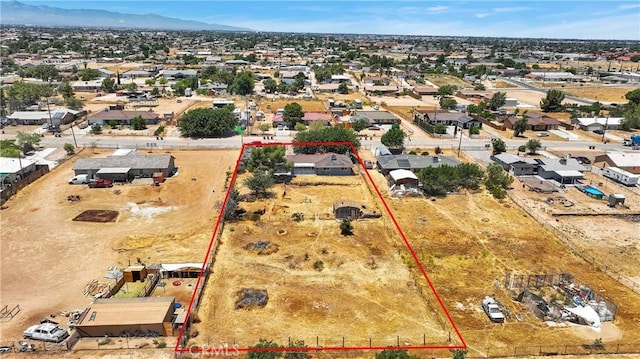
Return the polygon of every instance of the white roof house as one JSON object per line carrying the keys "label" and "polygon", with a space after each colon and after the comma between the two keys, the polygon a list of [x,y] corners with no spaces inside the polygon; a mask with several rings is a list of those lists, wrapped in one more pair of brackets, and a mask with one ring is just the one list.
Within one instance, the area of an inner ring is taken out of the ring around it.
{"label": "white roof house", "polygon": [[604,129],[606,125],[606,130],[613,129],[617,129],[620,125],[623,119],[624,118],[618,117],[612,117],[608,118],[604,117],[591,117],[589,118],[578,118],[574,120],[574,123],[578,124],[579,127],[584,130],[589,130]]}
{"label": "white roof house", "polygon": [[20,172],[26,168],[35,164],[37,162],[24,158],[20,158],[0,157],[0,170],[2,174],[16,174]]}
{"label": "white roof house", "polygon": [[635,167],[640,166],[640,153],[615,152],[608,152],[607,155],[611,161],[615,163],[617,167]]}

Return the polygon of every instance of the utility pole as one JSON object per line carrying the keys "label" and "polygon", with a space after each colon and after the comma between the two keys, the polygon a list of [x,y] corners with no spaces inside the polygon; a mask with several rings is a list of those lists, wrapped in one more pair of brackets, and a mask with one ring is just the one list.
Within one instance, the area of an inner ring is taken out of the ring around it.
{"label": "utility pole", "polygon": [[604,144],[606,140],[605,138],[605,134],[608,126],[608,122],[609,116],[608,114],[605,121],[605,125],[603,129],[602,137],[602,141]]}
{"label": "utility pole", "polygon": [[[460,157],[461,147],[461,143],[463,135],[463,132],[461,128],[458,132],[459,132],[459,137],[460,135],[459,142],[457,156]],[[458,128],[458,125],[456,125],[456,128]]]}

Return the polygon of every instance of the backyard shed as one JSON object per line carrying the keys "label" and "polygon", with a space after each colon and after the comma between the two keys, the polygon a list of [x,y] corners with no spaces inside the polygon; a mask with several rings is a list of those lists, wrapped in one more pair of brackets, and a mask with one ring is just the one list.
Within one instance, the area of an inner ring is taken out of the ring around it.
{"label": "backyard shed", "polygon": [[126,334],[132,336],[156,333],[161,336],[173,336],[172,320],[175,309],[175,297],[142,297],[144,298],[98,299],[86,309],[75,327],[80,337],[91,337],[120,336]]}
{"label": "backyard shed", "polygon": [[105,167],[100,169],[96,172],[96,176],[103,179],[107,180],[111,180],[115,182],[126,182],[128,179],[128,175],[131,169],[130,167]]}
{"label": "backyard shed", "polygon": [[125,282],[129,282],[144,281],[148,273],[147,268],[143,265],[133,265],[126,268],[123,272]]}
{"label": "backyard shed", "polygon": [[356,202],[346,201],[340,201],[333,204],[333,212],[336,219],[341,219],[348,218],[352,220],[357,220],[363,215],[362,204]]}
{"label": "backyard shed", "polygon": [[615,207],[619,205],[624,206],[625,200],[625,196],[622,194],[610,194],[608,198],[609,207]]}
{"label": "backyard shed", "polygon": [[389,175],[394,185],[399,185],[397,186],[403,185],[406,187],[412,187],[417,188],[419,183],[418,177],[412,172],[408,170],[402,169],[397,170],[389,171]]}

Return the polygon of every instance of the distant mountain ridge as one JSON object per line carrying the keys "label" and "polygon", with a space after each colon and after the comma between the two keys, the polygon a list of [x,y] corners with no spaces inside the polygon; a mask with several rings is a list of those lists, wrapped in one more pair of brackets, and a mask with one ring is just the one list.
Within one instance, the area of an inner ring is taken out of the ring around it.
{"label": "distant mountain ridge", "polygon": [[250,29],[218,24],[211,24],[203,22],[179,19],[152,14],[139,15],[118,13],[105,10],[75,9],[64,9],[46,6],[34,6],[13,0],[9,1],[0,1],[0,25],[17,25],[63,27],[88,27],[93,28],[138,29],[175,30],[199,30],[222,31],[255,31]]}

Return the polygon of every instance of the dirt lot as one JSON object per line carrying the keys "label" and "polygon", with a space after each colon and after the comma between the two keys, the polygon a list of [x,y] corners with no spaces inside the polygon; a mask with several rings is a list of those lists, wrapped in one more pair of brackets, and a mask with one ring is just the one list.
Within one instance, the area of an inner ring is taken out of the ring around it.
{"label": "dirt lot", "polygon": [[[20,339],[22,330],[52,313],[85,308],[91,298],[83,296],[82,290],[89,281],[102,278],[109,266],[115,265],[123,267],[140,258],[146,263],[202,261],[217,214],[216,202],[223,200],[225,171],[234,164],[238,155],[238,151],[212,151],[207,152],[171,152],[179,169],[178,175],[169,179],[159,187],[131,184],[119,185],[106,189],[92,189],[82,185],[68,185],[67,180],[73,176],[73,160],[68,161],[21,191],[7,202],[1,214],[0,245],[2,256],[0,276],[0,306],[20,305],[22,311],[9,322],[0,323],[0,336],[3,340]],[[120,212],[114,223],[76,222],[71,219],[86,210],[112,210]],[[101,153],[84,150],[78,156],[106,156],[108,152]],[[69,195],[80,195],[80,201],[67,201]]]}
{"label": "dirt lot", "polygon": [[448,85],[452,85],[456,86],[460,89],[465,88],[472,88],[473,86],[472,84],[454,76],[447,75],[441,74],[430,74],[426,76],[426,79],[438,86]]}
{"label": "dirt lot", "polygon": [[[286,346],[288,337],[315,345],[317,335],[321,346],[341,346],[344,336],[346,346],[367,346],[371,337],[373,345],[395,345],[398,334],[402,345],[422,345],[424,334],[428,344],[446,345],[451,326],[440,321],[439,309],[423,278],[417,274],[412,275],[408,268],[416,268],[415,263],[388,218],[368,219],[354,222],[354,236],[340,236],[339,223],[331,215],[332,202],[340,200],[360,201],[369,213],[381,213],[381,207],[360,176],[346,177],[299,176],[286,189],[286,196],[282,198],[282,186],[276,186],[277,198],[240,205],[250,213],[262,210],[266,212],[256,221],[245,220],[226,224],[202,303],[197,314],[202,321],[194,326],[199,334],[192,342],[200,345],[210,342],[234,342],[243,347],[253,345],[261,338],[268,338]],[[268,303],[263,308],[235,309],[236,293],[242,288],[267,289]],[[257,241],[269,241],[271,245],[267,256],[245,249]],[[304,214],[304,220],[296,224],[290,217],[297,212]]]}
{"label": "dirt lot", "polygon": [[626,103],[629,101],[624,97],[627,93],[638,87],[608,87],[595,87],[571,88],[566,90],[567,94],[579,97],[606,102]]}

